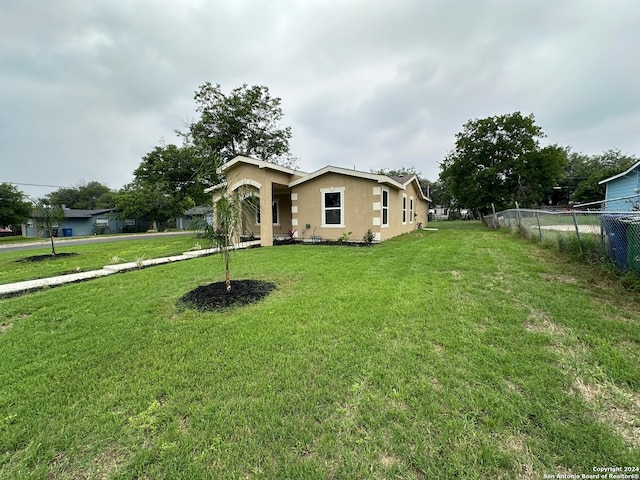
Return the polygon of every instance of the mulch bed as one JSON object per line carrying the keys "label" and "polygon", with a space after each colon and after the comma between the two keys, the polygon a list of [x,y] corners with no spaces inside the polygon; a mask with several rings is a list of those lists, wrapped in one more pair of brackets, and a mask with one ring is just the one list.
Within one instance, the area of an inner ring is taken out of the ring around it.
{"label": "mulch bed", "polygon": [[15,262],[36,262],[53,260],[78,255],[75,253],[58,253],[55,255],[49,254],[39,255],[21,258],[22,259],[15,260]]}
{"label": "mulch bed", "polygon": [[275,289],[275,284],[263,281],[253,280],[232,280],[230,293],[226,291],[226,285],[224,281],[214,283],[198,287],[192,290],[179,299],[179,303],[195,309],[199,311],[218,311],[250,304],[258,302]]}

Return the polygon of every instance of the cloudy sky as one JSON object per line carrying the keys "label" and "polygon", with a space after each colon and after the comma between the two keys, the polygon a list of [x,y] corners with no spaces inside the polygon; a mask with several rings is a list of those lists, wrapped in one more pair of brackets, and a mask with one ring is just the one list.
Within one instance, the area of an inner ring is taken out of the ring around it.
{"label": "cloudy sky", "polygon": [[453,146],[456,134],[469,119],[515,112],[532,113],[547,136],[545,142],[571,146],[573,151],[594,155],[612,147],[640,157],[640,2],[634,0],[227,0],[1,0],[0,5],[0,180],[17,183],[22,192],[38,197],[56,189],[25,184],[72,186],[95,180],[117,190],[130,180],[143,155],[161,143],[181,143],[173,132],[195,117],[193,94],[203,82],[219,83],[225,92],[243,84],[268,86],[272,95],[281,98],[285,125],[293,127],[291,148],[301,170],[312,171],[328,164],[362,170],[414,166],[428,179],[437,180],[440,163]]}

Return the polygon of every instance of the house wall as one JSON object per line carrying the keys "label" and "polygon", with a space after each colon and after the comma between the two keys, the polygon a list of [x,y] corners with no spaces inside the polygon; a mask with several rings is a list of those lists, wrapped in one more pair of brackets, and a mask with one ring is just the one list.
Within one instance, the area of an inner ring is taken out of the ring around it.
{"label": "house wall", "polygon": [[[124,225],[124,221],[111,218],[106,215],[99,215],[89,218],[67,218],[59,224],[57,230],[57,237],[63,237],[63,229],[67,228],[71,228],[71,233],[73,237],[84,236],[90,236],[95,234],[110,233],[120,233]],[[43,231],[40,224],[36,219],[30,223],[24,225],[23,230],[24,236],[30,238],[39,238],[48,237],[48,233]],[[106,219],[108,223],[106,227],[96,225],[96,219]],[[146,230],[146,222],[144,226],[140,227],[145,229],[135,231],[142,231]],[[140,221],[137,219],[136,224],[140,226]]]}
{"label": "house wall", "polygon": [[[308,239],[313,235],[328,240],[335,240],[350,232],[350,240],[360,241],[369,229],[373,232],[376,240],[384,240],[415,229],[421,224],[427,226],[427,202],[423,199],[417,183],[412,181],[403,191],[394,186],[381,185],[375,180],[330,172],[295,186],[291,190],[287,187],[290,182],[303,177],[249,164],[237,163],[226,171],[228,188],[234,188],[243,182],[249,186],[260,199],[262,213],[260,221],[271,220],[270,200],[278,203],[279,216],[277,224],[256,225],[254,213],[243,213],[243,234],[252,233],[256,236],[285,237],[290,229],[295,230],[297,238]],[[332,190],[336,192],[342,192],[341,225],[324,225],[323,192]],[[385,188],[389,194],[388,226],[382,226],[382,192]],[[402,223],[402,194],[406,195],[406,221]],[[410,218],[410,200],[413,199],[413,217]]]}
{"label": "house wall", "polygon": [[[640,168],[630,172],[626,175],[610,181],[606,185],[606,192],[605,199],[610,201],[605,202],[605,211],[630,211],[639,206],[640,200],[640,196],[636,196],[640,193]],[[632,198],[622,198],[624,197],[634,197]],[[616,200],[620,198],[624,199]]]}
{"label": "house wall", "polygon": [[[329,240],[336,240],[346,233],[351,232],[350,239],[360,241],[369,229],[373,232],[377,240],[383,240],[416,229],[419,221],[426,226],[427,218],[427,203],[421,199],[416,186],[412,183],[404,190],[384,186],[373,180],[332,173],[331,172],[296,186],[292,190],[293,222],[299,237],[309,238],[313,235]],[[323,191],[332,191],[337,192],[343,191],[343,223],[339,226],[323,226],[323,217],[324,213],[322,205]],[[382,188],[387,188],[389,195],[389,226],[382,226]],[[407,222],[402,224],[402,193],[407,194]],[[411,222],[409,218],[409,201],[412,196],[414,200],[414,212],[417,214]]]}

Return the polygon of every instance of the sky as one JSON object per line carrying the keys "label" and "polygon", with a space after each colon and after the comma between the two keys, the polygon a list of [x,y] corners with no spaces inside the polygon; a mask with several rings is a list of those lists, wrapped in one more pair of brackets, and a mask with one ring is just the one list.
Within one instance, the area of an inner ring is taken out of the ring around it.
{"label": "sky", "polygon": [[557,144],[591,156],[613,148],[640,157],[640,2],[634,0],[100,0],[0,0],[0,182],[11,182],[34,199],[62,187],[97,181],[117,190],[130,181],[143,156],[159,144],[182,144],[175,132],[196,119],[194,92],[204,83],[220,84],[224,93],[244,84],[268,86],[271,95],[282,99],[283,124],[292,128],[291,150],[299,169],[309,172],[330,165],[366,171],[414,166],[427,180],[437,180],[442,160],[454,148],[455,136],[469,120],[519,111],[533,116],[546,135],[541,144]]}

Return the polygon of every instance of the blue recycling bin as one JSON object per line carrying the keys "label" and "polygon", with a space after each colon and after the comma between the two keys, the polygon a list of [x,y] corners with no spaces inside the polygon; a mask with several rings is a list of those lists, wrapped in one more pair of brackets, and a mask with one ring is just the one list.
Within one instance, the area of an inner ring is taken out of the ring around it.
{"label": "blue recycling bin", "polygon": [[607,236],[609,253],[610,258],[616,265],[619,269],[623,270],[627,268],[627,259],[628,241],[626,232],[627,226],[625,223],[621,222],[619,216],[610,214],[603,214],[601,217],[601,224]]}
{"label": "blue recycling bin", "polygon": [[71,237],[72,235],[72,228],[63,228],[63,237]]}

